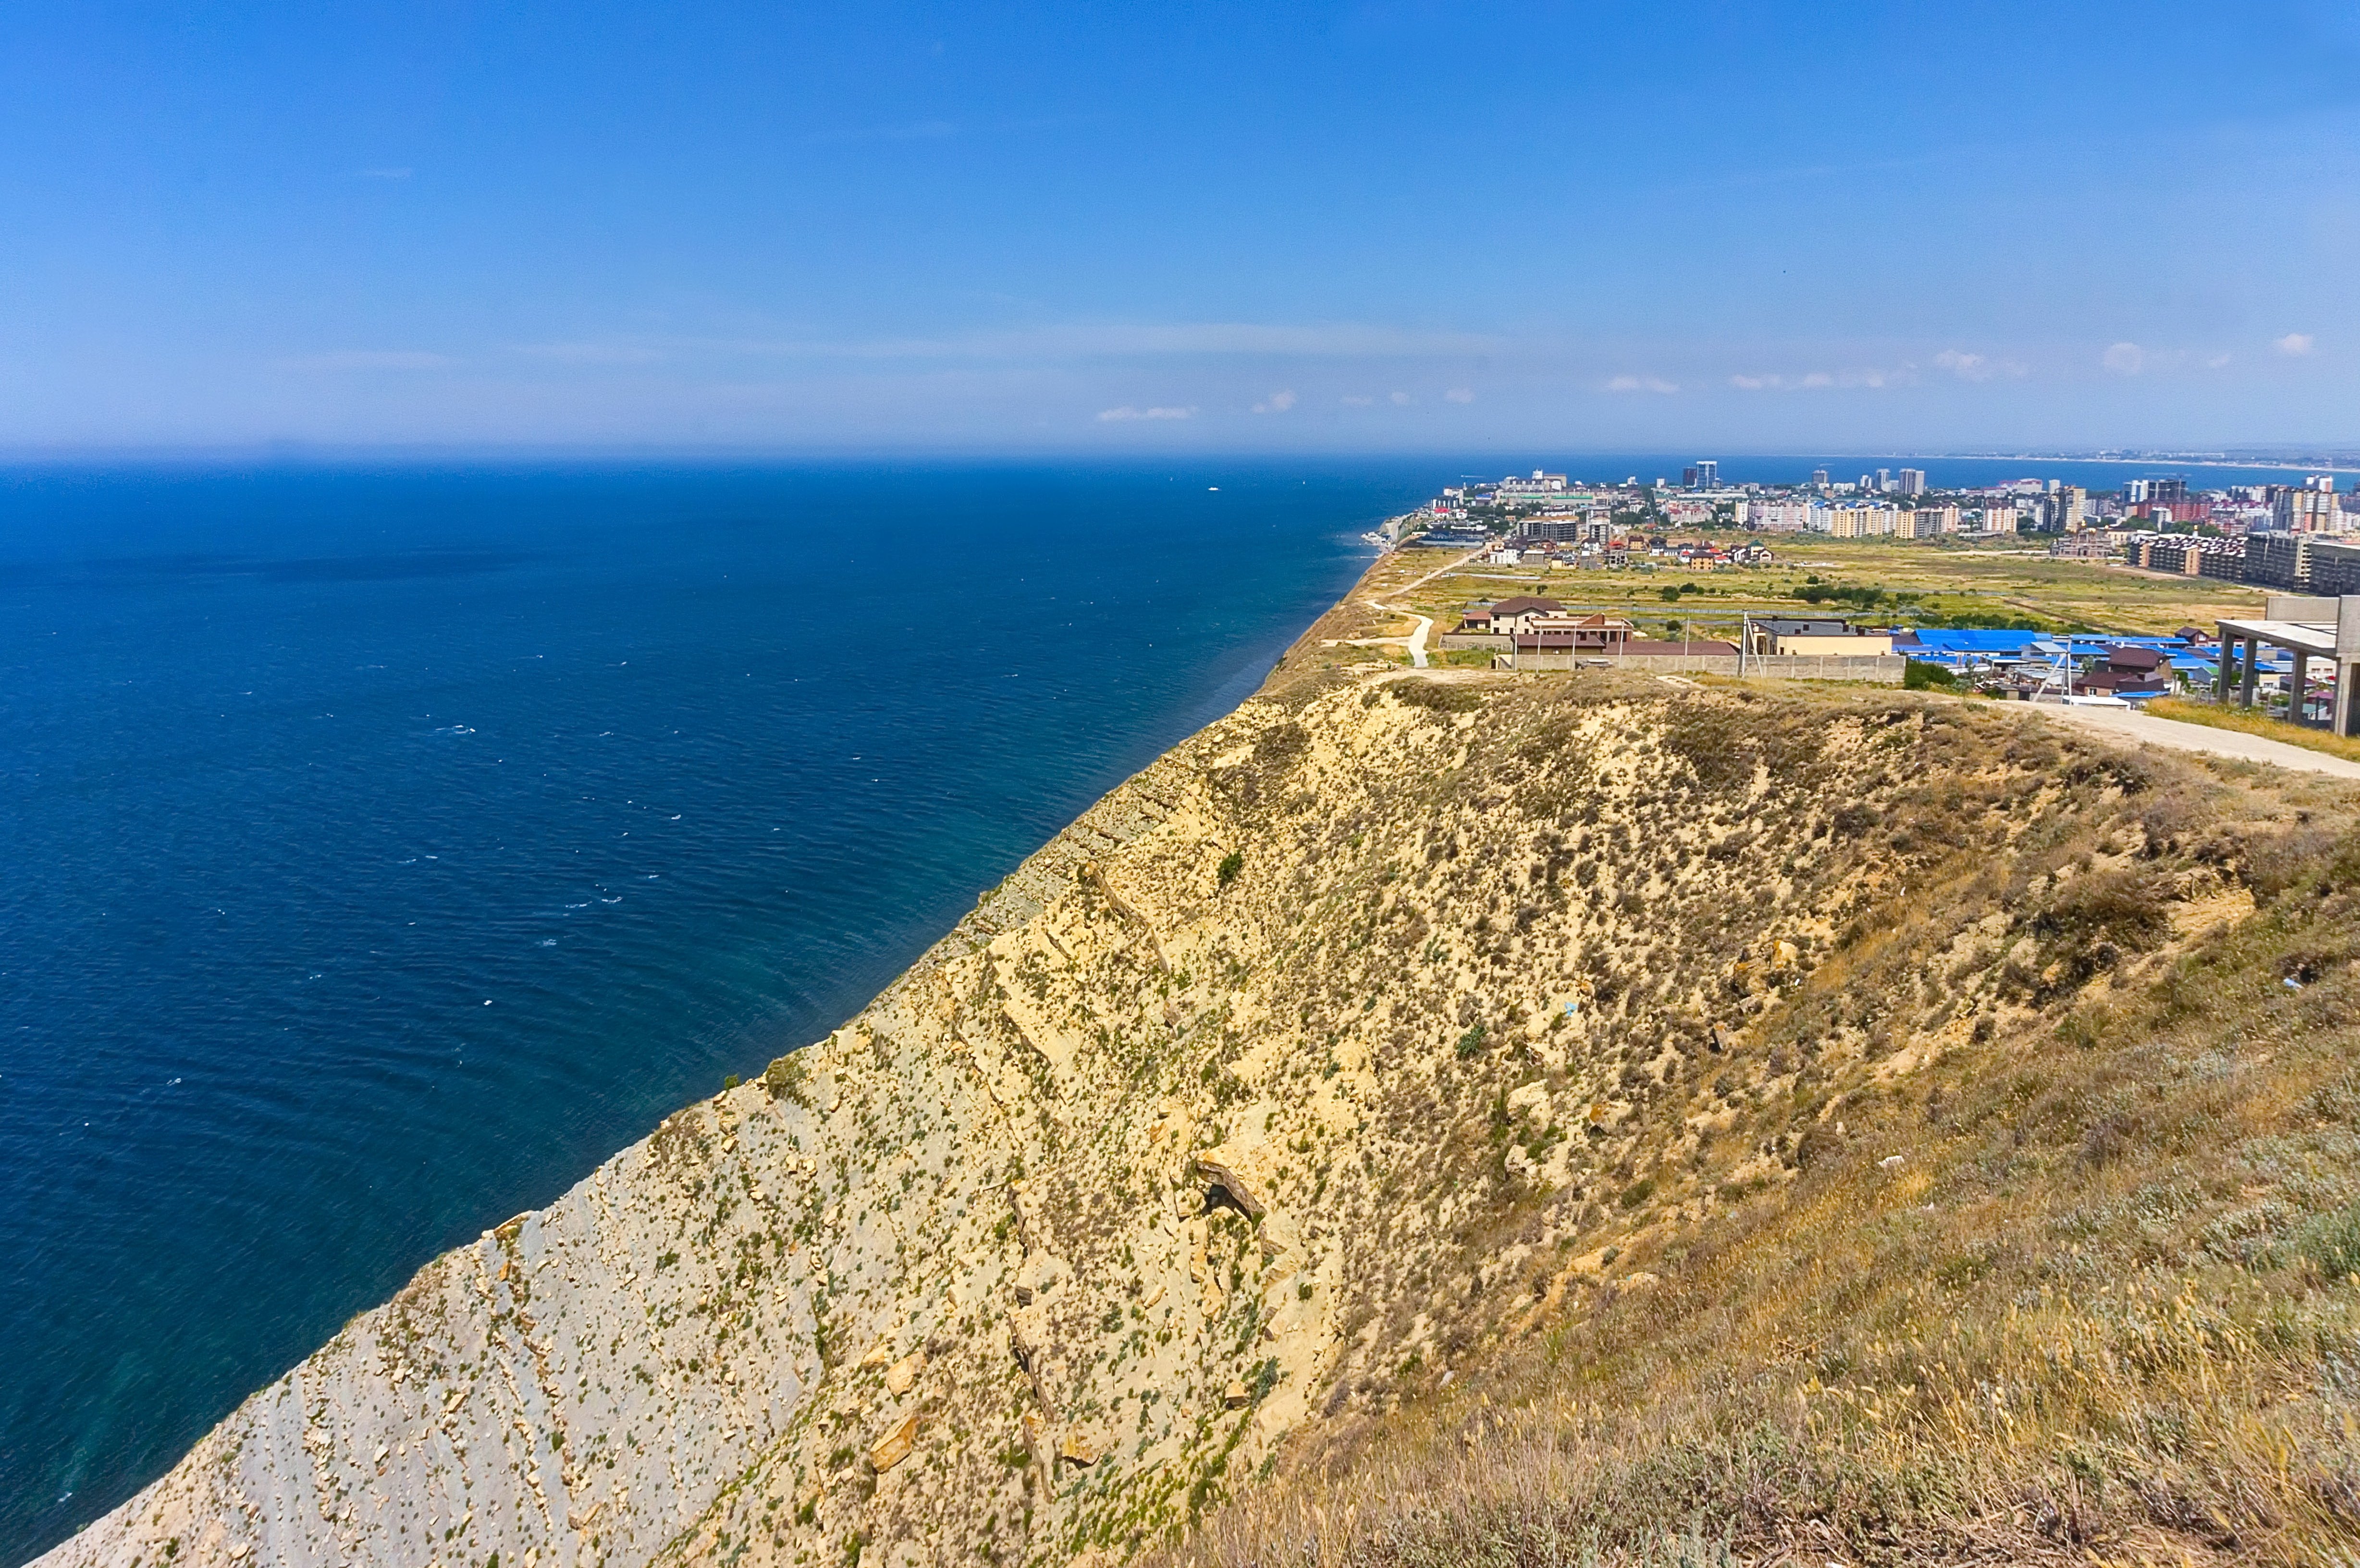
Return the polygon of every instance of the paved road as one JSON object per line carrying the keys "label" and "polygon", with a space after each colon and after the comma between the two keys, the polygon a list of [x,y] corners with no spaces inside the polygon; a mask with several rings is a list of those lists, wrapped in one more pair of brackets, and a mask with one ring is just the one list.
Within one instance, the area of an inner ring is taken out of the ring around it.
{"label": "paved road", "polygon": [[2258,735],[2163,718],[2136,710],[2009,702],[1994,706],[2026,709],[2063,724],[2162,747],[2267,763],[2289,769],[2360,779],[2360,763]]}

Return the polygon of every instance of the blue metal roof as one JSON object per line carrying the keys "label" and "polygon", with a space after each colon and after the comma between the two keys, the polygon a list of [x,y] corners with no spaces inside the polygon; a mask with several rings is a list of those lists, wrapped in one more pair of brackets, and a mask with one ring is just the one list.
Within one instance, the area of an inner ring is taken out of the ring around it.
{"label": "blue metal roof", "polygon": [[2032,631],[1990,628],[1922,628],[1915,632],[1920,647],[1932,652],[1992,654],[2016,652],[2040,638],[2042,634]]}
{"label": "blue metal roof", "polygon": [[2174,637],[2074,634],[2067,636],[2009,628],[1978,627],[1896,628],[1896,633],[1906,632],[1916,640],[1896,648],[1910,658],[1960,669],[1983,661],[2049,661],[2067,652],[2076,659],[2101,658],[2109,648],[2150,648],[2171,656],[2176,668],[2190,669],[2189,642]]}

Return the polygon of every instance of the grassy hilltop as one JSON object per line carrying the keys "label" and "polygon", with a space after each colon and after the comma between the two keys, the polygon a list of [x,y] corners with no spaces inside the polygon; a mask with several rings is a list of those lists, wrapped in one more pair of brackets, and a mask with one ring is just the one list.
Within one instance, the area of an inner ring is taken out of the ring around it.
{"label": "grassy hilltop", "polygon": [[[1612,956],[1587,958],[1622,1029],[1560,1065],[1535,1049],[1492,1114],[1502,1215],[1529,1245],[1442,1289],[1469,1301],[1454,1378],[1415,1367],[1365,1412],[1302,1434],[1275,1484],[1249,1493],[1170,1555],[1187,1562],[1527,1563],[1667,1552],[1694,1529],[1750,1556],[1824,1553],[1868,1561],[2328,1561],[2360,1542],[2360,842],[2349,789],[2180,757],[2107,755],[2009,712],[1906,699],[1664,693],[1542,678],[1503,688],[1433,688],[1470,735],[1457,786],[1479,805],[1443,870],[1473,904],[1444,898],[1513,974],[1568,972],[1546,955],[1570,908],[1604,901],[1627,918]],[[1661,795],[1619,813],[1592,787],[1564,794],[1562,734],[1604,709],[1627,744],[1680,757]],[[1630,1102],[1585,1181],[1532,1182],[1527,1138],[1546,1145],[1567,1119],[1597,1126],[1593,1080],[1559,1085],[1619,1060]]]}

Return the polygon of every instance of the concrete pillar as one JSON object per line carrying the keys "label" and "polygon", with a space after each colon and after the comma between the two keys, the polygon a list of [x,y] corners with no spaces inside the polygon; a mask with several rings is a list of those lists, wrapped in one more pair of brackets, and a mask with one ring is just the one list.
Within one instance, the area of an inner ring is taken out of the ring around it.
{"label": "concrete pillar", "polygon": [[2309,656],[2304,649],[2296,648],[2291,650],[2293,659],[2289,703],[2288,717],[2290,722],[2300,724],[2303,723],[2303,690],[2307,676]]}
{"label": "concrete pillar", "polygon": [[2256,699],[2257,683],[2257,661],[2259,638],[2249,635],[2244,640],[2245,650],[2240,690],[2240,704],[2249,708],[2253,706]]}
{"label": "concrete pillar", "polygon": [[2216,646],[2218,660],[2214,694],[2216,702],[2225,704],[2228,699],[2232,657],[2234,650],[2234,640],[2223,626],[2218,631]]}
{"label": "concrete pillar", "polygon": [[2335,652],[2333,661],[2336,681],[2335,698],[2330,712],[2330,732],[2348,736],[2360,732],[2360,595],[2344,594],[2338,597]]}

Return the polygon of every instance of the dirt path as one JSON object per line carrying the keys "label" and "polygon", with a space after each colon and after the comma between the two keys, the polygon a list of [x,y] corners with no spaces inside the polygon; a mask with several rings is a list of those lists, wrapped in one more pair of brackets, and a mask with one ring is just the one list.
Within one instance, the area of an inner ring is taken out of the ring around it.
{"label": "dirt path", "polygon": [[1371,599],[1366,602],[1372,607],[1387,613],[1411,615],[1417,623],[1415,632],[1408,638],[1392,637],[1353,639],[1355,646],[1401,646],[1405,648],[1411,658],[1414,669],[1425,669],[1429,665],[1425,645],[1433,625],[1431,618]]}
{"label": "dirt path", "polygon": [[[1353,639],[1355,646],[1403,646],[1409,652],[1414,669],[1428,668],[1426,642],[1434,625],[1432,618],[1398,605],[1385,604],[1372,597],[1365,602],[1372,607],[1389,614],[1407,615],[1416,622],[1415,631],[1407,638],[1393,637]],[[1395,596],[1410,592],[1438,577],[1456,571],[1492,547],[1486,544],[1414,581],[1390,591]]]}
{"label": "dirt path", "polygon": [[2062,724],[2162,747],[2269,764],[2285,768],[2360,780],[2360,763],[2258,735],[2162,718],[2136,710],[2008,702],[1990,704],[2001,708],[2022,708]]}

